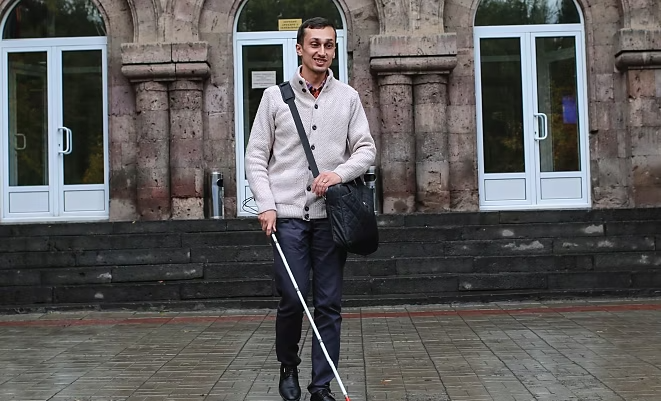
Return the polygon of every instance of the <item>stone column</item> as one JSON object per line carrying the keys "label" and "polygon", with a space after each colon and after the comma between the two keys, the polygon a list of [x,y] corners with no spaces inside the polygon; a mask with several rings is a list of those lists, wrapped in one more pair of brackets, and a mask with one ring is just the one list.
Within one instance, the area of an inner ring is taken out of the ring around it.
{"label": "stone column", "polygon": [[142,220],[163,220],[172,218],[185,219],[203,218],[203,193],[204,177],[202,103],[203,82],[209,76],[208,55],[208,44],[204,42],[184,43],[128,43],[122,45],[122,72],[134,85],[136,92],[136,103],[138,118],[138,147],[137,186],[138,212]]}
{"label": "stone column", "polygon": [[450,209],[449,166],[449,151],[446,113],[447,109],[447,75],[435,74],[427,74],[425,75],[416,75],[413,79],[414,88],[413,92],[415,131],[416,193],[416,210],[423,212],[436,212]]}
{"label": "stone column", "polygon": [[408,213],[416,211],[432,212],[448,209],[450,204],[449,177],[449,157],[446,124],[447,96],[447,75],[456,67],[456,34],[431,34],[426,36],[398,35],[378,35],[370,37],[370,68],[379,78],[381,115],[383,120],[381,151],[381,162],[383,197],[383,213]]}
{"label": "stone column", "polygon": [[381,144],[381,169],[383,196],[383,204],[382,209],[384,214],[409,213],[415,211],[415,141],[413,121],[413,104],[412,81],[410,76],[399,74],[379,76],[379,82],[380,92],[379,97],[380,101],[382,121]]}
{"label": "stone column", "polygon": [[[657,207],[661,205],[661,150],[658,133],[661,129],[661,62],[661,50],[658,45],[661,41],[661,31],[657,25],[656,29],[622,29],[619,33],[619,46],[616,56],[616,65],[624,74],[627,92],[627,130],[629,135],[626,159],[617,165],[619,174],[630,179],[631,185],[630,196],[632,203],[625,206],[642,207]],[[644,10],[639,10],[641,16],[646,15]],[[609,175],[615,175],[608,170]]]}
{"label": "stone column", "polygon": [[172,219],[199,219],[204,218],[204,177],[202,99],[203,86],[201,81],[192,81],[183,80],[170,83],[170,170],[172,209]]}
{"label": "stone column", "polygon": [[142,220],[168,220],[171,214],[170,191],[170,179],[169,156],[170,151],[169,138],[169,113],[168,88],[167,83],[148,81],[135,84],[136,98],[137,120],[138,165],[136,171],[137,202],[138,212]]}

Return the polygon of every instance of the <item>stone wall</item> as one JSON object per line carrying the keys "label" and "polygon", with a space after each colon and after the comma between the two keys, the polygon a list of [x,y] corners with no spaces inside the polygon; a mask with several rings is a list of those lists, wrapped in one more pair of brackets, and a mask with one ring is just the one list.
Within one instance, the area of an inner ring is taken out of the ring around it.
{"label": "stone wall", "polygon": [[[166,1],[130,0],[105,0],[98,3],[109,28],[111,220],[202,218],[202,173],[208,169],[220,169],[226,176],[227,216],[236,216],[233,31],[241,1],[181,0]],[[343,0],[338,3],[347,20],[350,83],[360,92],[377,143],[382,180],[384,213],[428,212],[478,209],[474,56],[472,24],[480,0]],[[587,67],[591,182],[593,205],[598,208],[656,206],[661,202],[661,151],[659,147],[661,80],[661,7],[656,0],[579,0],[585,23]]]}

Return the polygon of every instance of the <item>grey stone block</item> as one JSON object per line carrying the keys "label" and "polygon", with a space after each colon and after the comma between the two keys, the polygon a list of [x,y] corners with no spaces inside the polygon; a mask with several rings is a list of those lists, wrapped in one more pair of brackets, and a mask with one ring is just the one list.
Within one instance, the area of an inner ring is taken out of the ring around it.
{"label": "grey stone block", "polygon": [[379,238],[381,243],[394,242],[438,242],[461,239],[461,229],[457,227],[433,227],[425,228],[419,227],[401,228],[379,228]]}
{"label": "grey stone block", "polygon": [[211,263],[242,262],[273,261],[273,251],[271,246],[236,246],[234,247],[218,247],[192,248],[190,252],[191,258],[191,262],[196,263]]}
{"label": "grey stone block", "polygon": [[637,288],[653,288],[657,289],[661,288],[661,270],[652,270],[654,271],[638,272],[634,272],[631,274],[632,278],[632,287]]}
{"label": "grey stone block", "polygon": [[44,236],[34,236],[30,237],[15,237],[3,238],[0,241],[0,252],[40,252],[50,250],[49,246],[48,237]]}
{"label": "grey stone block", "polygon": [[119,235],[87,236],[78,236],[56,237],[50,239],[51,248],[57,250],[73,250],[77,251],[98,250],[111,250],[134,249],[139,248],[143,249],[162,248],[177,248],[181,247],[181,238],[179,234],[171,234],[160,233],[156,234],[141,234]]}
{"label": "grey stone block", "polygon": [[531,289],[547,289],[547,279],[546,275],[540,274],[481,274],[479,275],[462,275],[458,278],[460,291],[495,291],[508,290]]}
{"label": "grey stone block", "polygon": [[41,271],[42,282],[46,285],[72,285],[95,284],[111,283],[111,267],[83,267],[81,268],[64,268],[44,270]]}
{"label": "grey stone block", "polygon": [[346,264],[344,271],[345,277],[378,277],[389,276],[397,274],[396,269],[396,261],[391,259],[379,259],[375,260],[360,258],[362,259],[349,259]]}
{"label": "grey stone block", "polygon": [[48,304],[53,302],[53,289],[50,287],[38,287],[0,287],[0,304],[5,305],[16,305],[17,307],[35,304]]}
{"label": "grey stone block", "polygon": [[274,295],[271,279],[252,279],[250,280],[244,280],[208,281],[196,283],[185,283],[181,285],[181,299],[225,298],[270,296]]}
{"label": "grey stone block", "polygon": [[25,269],[17,270],[11,269],[13,270],[0,270],[0,286],[35,286],[41,284],[41,276],[39,271],[35,269]]}
{"label": "grey stone block", "polygon": [[73,252],[19,252],[17,253],[8,253],[0,254],[0,269],[12,269],[35,268],[64,267],[76,266],[76,259]]}
{"label": "grey stone block", "polygon": [[635,270],[643,268],[656,268],[661,267],[661,253],[657,252],[627,252],[625,253],[617,253],[605,255],[594,255],[594,262],[595,270],[619,270],[623,271],[630,270]]}
{"label": "grey stone block", "polygon": [[618,236],[641,235],[650,235],[652,236],[661,233],[661,223],[654,221],[636,221],[632,222],[628,221],[626,222],[606,222],[605,227],[607,236]]}
{"label": "grey stone block", "polygon": [[110,284],[108,285],[84,286],[71,286],[55,287],[53,291],[55,303],[69,303],[92,304],[110,302],[125,302],[136,301],[145,302],[154,301],[179,300],[179,286],[171,284],[128,284],[122,285]]}
{"label": "grey stone block", "polygon": [[654,250],[655,246],[654,239],[650,237],[644,237],[624,236],[622,237],[592,238],[558,238],[553,240],[553,252],[558,254],[571,253],[608,253],[628,251],[637,251]]}
{"label": "grey stone block", "polygon": [[438,256],[445,256],[444,246],[433,243],[427,243],[413,242],[411,243],[386,243],[380,244],[379,248],[376,252],[369,256],[369,258],[387,259],[388,258],[402,257],[406,258],[411,257]]}
{"label": "grey stone block", "polygon": [[481,241],[464,241],[446,242],[446,248],[447,255],[458,256],[473,256],[496,255],[521,255],[550,254],[553,249],[551,239],[543,239],[531,239],[523,240],[519,239],[505,240]]}
{"label": "grey stone block", "polygon": [[78,265],[87,266],[129,265],[154,264],[187,263],[190,261],[190,251],[187,249],[140,249],[136,250],[116,250],[86,251],[76,255]]}
{"label": "grey stone block", "polygon": [[450,273],[465,273],[473,271],[473,259],[470,257],[439,257],[433,258],[422,257],[418,258],[396,259],[396,270],[398,275],[430,275]]}
{"label": "grey stone block", "polygon": [[583,210],[550,210],[548,211],[536,211],[532,212],[528,211],[522,211],[500,212],[500,223],[512,223],[516,224],[527,223],[549,223],[574,222],[583,222],[592,220],[590,217],[590,212]]}
{"label": "grey stone block", "polygon": [[548,289],[599,289],[603,288],[620,289],[630,288],[632,283],[631,273],[627,272],[591,272],[587,273],[550,273],[548,277]]}
{"label": "grey stone block", "polygon": [[188,233],[182,235],[182,246],[185,247],[197,248],[207,246],[230,246],[234,245],[238,246],[255,245],[270,245],[270,240],[263,232],[249,231],[227,232]]}
{"label": "grey stone block", "polygon": [[247,263],[210,263],[204,265],[204,278],[208,280],[225,279],[263,279],[272,277],[273,266],[273,262],[267,262]]}
{"label": "grey stone block", "polygon": [[419,294],[424,293],[431,294],[435,294],[444,292],[457,291],[458,285],[457,277],[452,275],[445,275],[443,276],[430,276],[408,277],[374,278],[372,286],[372,294],[376,295],[395,294]]}
{"label": "grey stone block", "polygon": [[472,212],[468,213],[449,213],[428,215],[424,214],[414,214],[405,216],[405,225],[409,227],[428,227],[451,226],[473,225],[490,224],[497,224],[499,220],[499,213],[495,212],[485,212],[477,213]]}
{"label": "grey stone block", "polygon": [[521,257],[513,256],[494,256],[476,257],[473,262],[475,271],[489,273],[527,272],[567,271],[593,270],[593,264],[592,255],[572,255],[536,256],[534,255]]}
{"label": "grey stone block", "polygon": [[204,273],[204,268],[203,264],[189,263],[183,264],[149,265],[118,266],[112,269],[112,282],[131,282],[154,281],[189,280],[203,277]]}
{"label": "grey stone block", "polygon": [[103,222],[97,223],[79,223],[57,224],[48,225],[46,224],[37,224],[17,225],[11,226],[11,231],[13,236],[45,236],[68,235],[95,235],[110,234],[112,229],[111,223]]}
{"label": "grey stone block", "polygon": [[600,223],[533,223],[529,224],[507,224],[492,226],[463,227],[462,239],[474,239],[479,240],[498,239],[521,238],[544,238],[563,237],[586,236],[604,236],[604,225]]}

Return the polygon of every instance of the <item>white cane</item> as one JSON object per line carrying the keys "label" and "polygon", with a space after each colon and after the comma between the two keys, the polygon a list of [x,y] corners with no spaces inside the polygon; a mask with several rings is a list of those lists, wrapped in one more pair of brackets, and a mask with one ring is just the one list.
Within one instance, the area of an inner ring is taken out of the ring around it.
{"label": "white cane", "polygon": [[270,234],[285,266],[287,272],[302,304],[309,321],[318,340],[322,350],[332,370],[346,401],[351,401],[347,393],[340,377],[329,355],[308,308],[306,302],[301,293],[287,261],[278,241],[275,234]]}

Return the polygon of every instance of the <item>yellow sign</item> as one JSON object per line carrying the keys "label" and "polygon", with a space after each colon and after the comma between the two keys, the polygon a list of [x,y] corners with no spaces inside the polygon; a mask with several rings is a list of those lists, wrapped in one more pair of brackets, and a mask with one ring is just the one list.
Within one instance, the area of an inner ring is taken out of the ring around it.
{"label": "yellow sign", "polygon": [[278,25],[279,31],[293,31],[298,30],[299,27],[302,23],[302,19],[279,19],[278,21]]}

